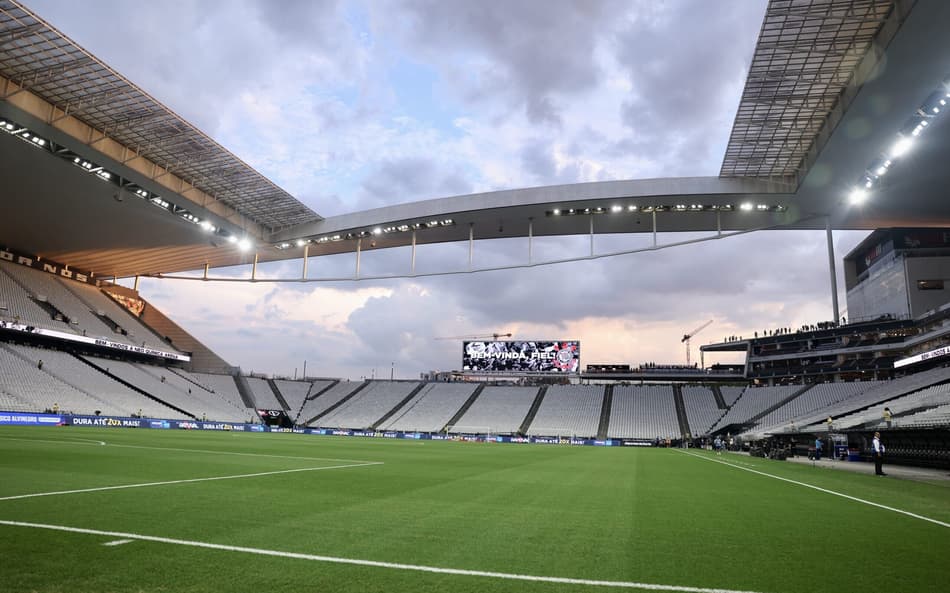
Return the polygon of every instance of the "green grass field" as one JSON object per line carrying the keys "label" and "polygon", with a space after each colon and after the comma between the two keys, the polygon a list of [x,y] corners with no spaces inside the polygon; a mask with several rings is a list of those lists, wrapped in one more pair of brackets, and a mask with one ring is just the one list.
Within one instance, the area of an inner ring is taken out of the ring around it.
{"label": "green grass field", "polygon": [[[0,427],[0,592],[176,592],[345,591],[370,592],[619,591],[623,590],[796,592],[945,592],[950,578],[950,487],[744,457],[668,450],[405,441],[270,434],[114,429]],[[909,515],[745,470],[753,469],[918,515]],[[597,581],[602,584],[551,581],[551,577]],[[354,564],[351,559],[389,565]],[[540,578],[511,580],[513,574]]]}

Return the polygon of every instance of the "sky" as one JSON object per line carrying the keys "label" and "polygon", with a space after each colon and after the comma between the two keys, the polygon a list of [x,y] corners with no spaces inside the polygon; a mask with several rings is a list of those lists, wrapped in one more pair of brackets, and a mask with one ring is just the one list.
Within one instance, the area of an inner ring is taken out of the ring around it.
{"label": "sky", "polygon": [[[398,203],[501,189],[604,180],[718,175],[765,9],[764,0],[483,0],[160,0],[144,3],[115,0],[25,0],[38,15],[325,217]],[[692,342],[694,361],[700,344],[778,327],[793,327],[833,318],[825,232],[769,231],[654,252],[513,271],[373,281],[294,284],[241,284],[142,279],[140,293],[230,363],[247,372],[301,376],[343,377],[418,378],[422,371],[459,369],[462,340],[437,338],[511,332],[515,339],[581,340],[581,363],[686,363],[682,335],[712,320]],[[467,265],[468,244],[419,247],[417,271],[457,269]],[[477,241],[476,260],[480,265],[516,263],[525,259],[526,240]],[[536,238],[535,259],[556,258],[588,250],[588,237]],[[409,268],[407,249],[364,253],[363,274]],[[846,316],[841,260],[868,233],[834,233],[840,307]],[[353,255],[312,259],[312,276],[352,274]],[[646,245],[645,235],[596,237],[598,253]],[[261,267],[261,276],[299,276],[300,260]],[[736,360],[717,354],[705,363]],[[247,276],[247,269],[221,272]]]}

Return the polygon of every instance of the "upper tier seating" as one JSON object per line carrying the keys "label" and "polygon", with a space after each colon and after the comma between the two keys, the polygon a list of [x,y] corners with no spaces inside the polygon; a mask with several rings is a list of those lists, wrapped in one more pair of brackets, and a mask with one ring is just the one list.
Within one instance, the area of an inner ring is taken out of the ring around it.
{"label": "upper tier seating", "polygon": [[666,438],[678,436],[680,432],[672,389],[669,385],[658,386],[654,385],[645,386],[616,386],[614,389],[607,437],[614,438],[630,438],[643,439]]}
{"label": "upper tier seating", "polygon": [[422,432],[439,432],[461,407],[476,389],[476,385],[469,383],[430,383],[421,389],[403,408],[378,427],[382,430],[396,430]]}
{"label": "upper tier seating", "polygon": [[559,385],[549,387],[535,416],[527,432],[530,435],[593,437],[597,436],[604,396],[604,387],[596,385]]}
{"label": "upper tier seating", "polygon": [[513,434],[519,430],[538,392],[538,387],[509,387],[489,386],[484,388],[471,406],[453,427],[448,427],[449,432],[463,433],[468,432],[489,432],[495,434]]}
{"label": "upper tier seating", "polygon": [[370,427],[419,386],[418,382],[392,381],[371,381],[369,385],[327,415],[320,419],[319,425],[329,427],[338,427],[356,429],[365,429]]}
{"label": "upper tier seating", "polygon": [[703,435],[708,433],[710,429],[722,415],[724,411],[719,408],[713,392],[707,387],[687,386],[682,388],[683,399],[691,435]]}

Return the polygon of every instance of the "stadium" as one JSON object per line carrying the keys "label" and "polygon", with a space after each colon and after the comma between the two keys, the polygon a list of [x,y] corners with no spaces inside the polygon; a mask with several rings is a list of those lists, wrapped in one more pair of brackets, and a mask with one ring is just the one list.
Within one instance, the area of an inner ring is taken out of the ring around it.
{"label": "stadium", "polygon": [[[946,198],[950,86],[950,4],[937,0],[769,0],[718,176],[566,183],[411,201],[323,217],[18,1],[0,2],[0,446],[3,482],[0,486],[0,591],[436,591],[674,591],[704,593],[856,591],[944,591],[950,574],[950,203]],[[460,356],[457,367],[404,378],[325,376],[318,359],[298,377],[248,372],[231,363],[139,292],[139,279],[246,286],[275,283],[354,282],[489,272],[513,276],[538,266],[585,263],[674,246],[692,250],[733,236],[790,229],[825,232],[831,284],[827,317],[807,324],[782,324],[699,344],[710,321],[683,334],[687,363],[588,360],[574,336],[469,335],[437,337]],[[417,267],[417,247],[454,245],[467,257],[436,273]],[[526,244],[525,257],[479,263],[474,246],[508,239]],[[535,242],[561,237],[589,241],[590,250],[542,260]],[[352,274],[317,279],[311,269],[338,255],[350,258]],[[408,251],[409,265],[364,270],[366,255]],[[838,261],[832,231],[865,231],[866,237]],[[595,239],[637,234],[642,246],[597,252]],[[839,303],[836,269],[843,267],[847,303]]]}

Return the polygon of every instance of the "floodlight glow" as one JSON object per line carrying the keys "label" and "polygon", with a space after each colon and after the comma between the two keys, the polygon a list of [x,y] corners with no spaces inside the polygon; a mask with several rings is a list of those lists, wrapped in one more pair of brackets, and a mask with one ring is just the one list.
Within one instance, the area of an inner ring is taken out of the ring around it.
{"label": "floodlight glow", "polygon": [[760,211],[765,211],[769,209],[769,206],[765,204],[759,204],[755,207]]}
{"label": "floodlight glow", "polygon": [[554,215],[560,215],[561,212],[560,209],[554,209],[553,212]]}
{"label": "floodlight glow", "polygon": [[637,211],[638,207],[635,205],[629,205],[627,209],[632,212]]}
{"label": "floodlight glow", "polygon": [[753,205],[751,203],[745,202],[740,205],[740,209],[744,211],[750,211],[753,209]]}
{"label": "floodlight glow", "polygon": [[858,205],[862,203],[866,200],[868,193],[866,190],[859,188],[854,188],[849,195],[849,200],[852,205]]}
{"label": "floodlight glow", "polygon": [[622,211],[622,206],[616,205],[615,205],[611,207],[611,212],[617,213]]}
{"label": "floodlight glow", "polygon": [[237,241],[237,247],[242,251],[249,251],[252,245],[248,239],[244,238]]}
{"label": "floodlight glow", "polygon": [[201,221],[200,225],[202,229],[208,232],[214,230],[214,227],[210,222],[206,221]]}
{"label": "floodlight glow", "polygon": [[227,239],[228,241],[233,244],[238,242],[238,240],[235,236],[231,235],[227,237]]}
{"label": "floodlight glow", "polygon": [[297,247],[301,247],[305,245],[306,243],[307,242],[303,239],[297,239],[296,241],[296,245]]}
{"label": "floodlight glow", "polygon": [[913,143],[911,138],[902,137],[892,146],[890,153],[891,158],[897,158],[905,154],[911,147]]}
{"label": "floodlight glow", "polygon": [[878,176],[882,176],[883,175],[887,172],[887,168],[886,167],[882,165],[875,170],[875,174]]}

